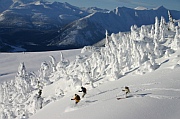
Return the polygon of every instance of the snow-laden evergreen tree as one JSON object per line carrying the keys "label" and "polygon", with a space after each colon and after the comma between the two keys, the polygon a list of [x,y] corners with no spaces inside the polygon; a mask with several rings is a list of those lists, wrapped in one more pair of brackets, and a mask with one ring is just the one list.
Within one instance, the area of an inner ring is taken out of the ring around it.
{"label": "snow-laden evergreen tree", "polygon": [[172,49],[176,50],[180,48],[180,41],[179,28],[178,26],[175,27],[176,31],[176,34],[175,35],[172,43],[171,46]]}
{"label": "snow-laden evergreen tree", "polygon": [[45,85],[47,85],[51,83],[48,76],[50,75],[50,71],[49,67],[50,67],[48,63],[46,62],[42,62],[41,65],[39,72],[39,81],[43,83]]}
{"label": "snow-laden evergreen tree", "polygon": [[154,38],[155,30],[154,25],[152,25],[151,30],[150,37],[153,38]]}
{"label": "snow-laden evergreen tree", "polygon": [[169,57],[173,52],[174,54],[174,50],[170,49],[166,49],[165,53],[165,57]]}
{"label": "snow-laden evergreen tree", "polygon": [[[24,63],[20,63],[20,67],[19,65],[17,76],[16,75],[15,80],[12,80],[3,84],[1,89],[3,90],[3,95],[0,96],[3,97],[3,107],[5,111],[1,112],[4,113],[1,115],[5,115],[5,117],[11,118],[15,118],[15,117],[19,118],[22,117],[23,114],[27,113],[26,116],[27,118],[29,114],[29,113],[33,113],[31,111],[27,110],[26,101],[27,103],[29,99],[31,96],[33,90],[34,92],[34,88],[36,88],[36,86],[33,86],[37,84],[38,83],[33,81],[37,81],[37,76],[32,73],[28,73],[26,70]],[[8,104],[11,104],[11,108],[9,107],[10,105]],[[32,83],[33,85],[31,85]],[[28,102],[27,104],[29,104]]]}
{"label": "snow-laden evergreen tree", "polygon": [[159,22],[158,17],[155,17],[155,26],[154,39],[157,45],[159,42],[158,43],[159,36]]}
{"label": "snow-laden evergreen tree", "polygon": [[165,31],[163,29],[161,32],[160,40],[159,41],[163,43],[165,42]]}
{"label": "snow-laden evergreen tree", "polygon": [[105,34],[106,36],[105,43],[105,47],[108,47],[109,45],[108,33],[107,29]]}
{"label": "snow-laden evergreen tree", "polygon": [[166,34],[165,33],[167,32],[166,28],[167,30],[166,26],[166,22],[164,18],[165,17],[161,17],[160,26],[160,41],[161,43],[165,42],[165,36]]}
{"label": "snow-laden evergreen tree", "polygon": [[[53,78],[49,79],[52,81],[56,81],[59,80],[62,75],[64,75],[68,76],[69,75],[66,69],[70,64],[70,61],[64,58],[63,54],[64,53],[60,52],[60,60],[56,63],[55,68],[56,68],[56,72],[52,73],[54,75],[49,76],[52,77],[56,76],[58,78]],[[52,79],[56,79],[57,80],[52,80]]]}
{"label": "snow-laden evergreen tree", "polygon": [[56,68],[56,61],[54,57],[53,56],[49,56],[51,59],[50,66],[51,64],[52,70],[53,72],[57,71]]}
{"label": "snow-laden evergreen tree", "polygon": [[22,77],[26,77],[26,73],[27,75],[26,70],[24,63],[20,63],[18,70],[17,76]]}
{"label": "snow-laden evergreen tree", "polygon": [[130,30],[131,28],[131,35],[132,39],[136,39],[138,37],[138,33],[136,28],[135,25],[131,26]]}
{"label": "snow-laden evergreen tree", "polygon": [[0,103],[2,103],[3,102],[4,94],[3,92],[4,90],[2,86],[2,84],[0,84]]}
{"label": "snow-laden evergreen tree", "polygon": [[[154,41],[154,51],[156,58],[158,58],[162,56],[162,48],[160,42],[159,44],[160,40],[160,30],[164,30],[165,29],[160,29],[159,26],[159,21],[157,17],[155,19],[155,28]],[[164,37],[164,33],[162,38],[162,35],[161,37],[162,39]]]}
{"label": "snow-laden evergreen tree", "polygon": [[169,21],[169,25],[168,29],[174,31],[175,27],[174,22],[174,20],[169,10],[168,11]]}
{"label": "snow-laden evergreen tree", "polygon": [[[165,31],[164,32],[166,31],[166,24],[167,24],[163,16],[161,16],[160,25],[160,32]],[[160,33],[160,34],[161,34],[162,33]]]}
{"label": "snow-laden evergreen tree", "polygon": [[141,26],[140,35],[140,40],[144,40],[144,39],[146,35],[145,26],[143,25]]}
{"label": "snow-laden evergreen tree", "polygon": [[70,61],[66,59],[65,61],[65,59],[62,52],[60,52],[60,60],[57,65],[56,68],[58,71],[59,71],[66,68],[68,65],[69,67]]}

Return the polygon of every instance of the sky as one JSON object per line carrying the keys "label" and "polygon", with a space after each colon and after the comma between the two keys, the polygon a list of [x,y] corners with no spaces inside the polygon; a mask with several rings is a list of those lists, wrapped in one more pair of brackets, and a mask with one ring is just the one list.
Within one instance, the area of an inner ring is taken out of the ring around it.
{"label": "sky", "polygon": [[168,9],[172,10],[176,10],[180,11],[180,6],[179,8],[180,2],[180,0],[47,0],[52,2],[55,1],[62,2],[66,2],[72,5],[80,7],[95,7],[111,10],[115,9],[117,7],[121,7],[123,6],[131,8],[135,8],[141,6],[141,7],[145,7],[149,9],[154,8],[161,6],[163,6]]}

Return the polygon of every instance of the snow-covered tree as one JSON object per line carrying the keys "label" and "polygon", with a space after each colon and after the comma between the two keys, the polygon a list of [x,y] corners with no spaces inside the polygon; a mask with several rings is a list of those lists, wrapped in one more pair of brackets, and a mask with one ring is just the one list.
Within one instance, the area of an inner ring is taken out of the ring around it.
{"label": "snow-covered tree", "polygon": [[51,65],[53,72],[57,71],[56,70],[56,61],[54,57],[53,56],[49,56],[51,59],[50,65]]}
{"label": "snow-covered tree", "polygon": [[169,21],[169,25],[168,29],[174,31],[175,27],[173,18],[169,10],[168,11]]}
{"label": "snow-covered tree", "polygon": [[154,37],[154,41],[155,39],[158,44],[159,42],[158,43],[159,35],[159,22],[158,17],[155,17],[155,28]]}
{"label": "snow-covered tree", "polygon": [[41,65],[39,72],[39,80],[45,84],[46,85],[50,84],[51,83],[48,76],[50,75],[49,66],[49,64],[45,62],[42,62]]}
{"label": "snow-covered tree", "polygon": [[179,28],[177,25],[175,28],[176,29],[176,33],[172,42],[171,47],[172,49],[176,50],[180,48],[180,41]]}
{"label": "snow-covered tree", "polygon": [[25,77],[26,75],[26,69],[24,63],[20,63],[18,70],[17,76],[21,77]]}

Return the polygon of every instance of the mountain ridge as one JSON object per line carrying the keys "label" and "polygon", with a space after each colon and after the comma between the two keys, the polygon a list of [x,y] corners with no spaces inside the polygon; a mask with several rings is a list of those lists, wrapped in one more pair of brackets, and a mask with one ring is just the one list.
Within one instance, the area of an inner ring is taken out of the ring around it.
{"label": "mountain ridge", "polygon": [[[94,7],[88,8],[81,8],[71,5],[68,3],[53,2],[48,2],[44,0],[31,0],[27,1],[23,0],[8,0],[7,4],[12,6],[0,13],[0,35],[1,41],[9,45],[3,45],[0,49],[0,51],[5,52],[12,52],[16,50],[9,46],[23,47],[26,51],[42,51],[57,50],[77,48],[81,48],[87,45],[91,45],[95,44],[101,40],[105,37],[105,32],[107,29],[109,33],[116,33],[120,32],[129,31],[132,25],[137,25],[137,26],[153,24],[156,16],[159,18],[163,16],[167,22],[168,20],[168,10],[162,6],[155,9],[145,10],[137,10],[129,8],[123,7],[118,7],[111,11]],[[180,11],[170,10],[171,14],[174,19],[180,19]],[[25,34],[31,34],[31,37],[27,35]],[[1,0],[0,3],[3,3]],[[30,45],[35,44],[37,45]]]}
{"label": "mountain ridge", "polygon": [[[168,10],[162,6],[160,6],[156,11],[152,9],[150,10],[134,10],[130,8],[122,7],[118,7],[112,11],[105,13],[97,12],[77,20],[68,25],[72,26],[62,30],[64,31],[58,36],[61,40],[56,39],[54,42],[54,45],[64,44],[62,45],[68,44],[68,40],[68,36],[73,36],[73,40],[74,40],[73,44],[77,44],[81,43],[81,47],[85,46],[86,45],[91,45],[95,44],[99,41],[105,37],[105,33],[106,29],[111,35],[111,33],[115,33],[129,31],[131,26],[135,25],[139,26],[144,25],[154,24],[154,20],[156,16],[160,19],[162,15],[164,17],[167,22],[168,20]],[[84,28],[77,28],[77,26],[82,26],[83,22],[88,24],[84,24]],[[61,34],[67,34],[66,36],[62,38]],[[86,37],[90,38],[84,42],[83,41]],[[95,30],[88,30],[92,28],[93,26]],[[72,31],[69,34],[65,31]],[[76,34],[77,35],[72,35],[72,32]],[[97,36],[96,35],[96,34],[101,34]],[[178,18],[180,17],[176,17],[174,18]]]}

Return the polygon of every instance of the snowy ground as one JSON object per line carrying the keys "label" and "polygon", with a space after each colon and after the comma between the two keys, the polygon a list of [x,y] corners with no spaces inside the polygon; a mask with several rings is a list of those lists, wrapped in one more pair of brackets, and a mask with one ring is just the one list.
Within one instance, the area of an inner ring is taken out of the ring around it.
{"label": "snowy ground", "polygon": [[[132,72],[126,76],[119,79],[120,80],[105,83],[101,85],[101,81],[97,83],[98,87],[91,90],[88,90],[88,94],[86,96],[79,104],[75,106],[73,101],[69,100],[73,97],[75,93],[82,94],[77,91],[70,93],[66,96],[61,99],[54,102],[47,106],[30,118],[33,119],[117,119],[121,118],[134,119],[179,119],[180,109],[180,70],[179,66],[180,56],[180,52],[176,53],[178,54],[174,54],[169,58],[162,58],[157,61],[161,64],[160,68],[153,72],[142,75],[136,75]],[[131,91],[129,98],[120,100],[116,100],[116,97],[124,97],[122,90],[124,86],[129,86]],[[47,93],[43,95],[48,95]]]}
{"label": "snowy ground", "polygon": [[[133,72],[129,73],[127,76],[123,77],[116,81],[109,82],[103,83],[105,79],[95,83],[96,88],[88,90],[88,92],[84,99],[83,98],[79,104],[75,106],[74,101],[69,100],[76,94],[83,95],[77,91],[71,92],[61,99],[55,101],[49,104],[39,111],[33,116],[29,119],[111,119],[125,118],[132,119],[179,119],[180,109],[180,72],[179,64],[180,62],[180,51],[167,58],[162,58],[157,60],[158,63],[162,65],[155,71],[142,75],[138,75]],[[36,68],[37,71],[40,63],[50,55],[59,57],[59,52],[57,51],[55,52],[33,53],[9,53],[11,54],[2,53],[0,54],[1,60],[1,66],[0,68],[1,74],[0,78],[4,80],[8,77],[13,77],[17,69],[19,62],[26,61],[26,65],[27,69]],[[124,97],[122,90],[124,86],[129,86],[131,91],[129,98],[120,100],[116,100],[117,97]],[[47,86],[44,90],[43,96],[49,96],[53,94],[57,84]],[[65,56],[70,59],[76,55],[80,53],[80,50],[72,50],[70,51],[63,51]]]}
{"label": "snowy ground", "polygon": [[[36,53],[28,52],[10,53],[0,53],[0,82],[2,82],[6,80],[10,80],[14,79],[15,76],[17,72],[19,64],[23,62],[24,62],[26,66],[28,71],[32,71],[37,72],[40,68],[41,62],[46,61],[50,61],[50,57],[48,56],[53,55],[58,61],[60,57],[60,51],[53,51],[54,52],[40,52]],[[61,51],[64,55],[64,57],[65,57],[71,61],[72,60],[78,55],[80,54],[81,50],[77,49],[75,49],[70,52],[67,50],[65,50]]]}

